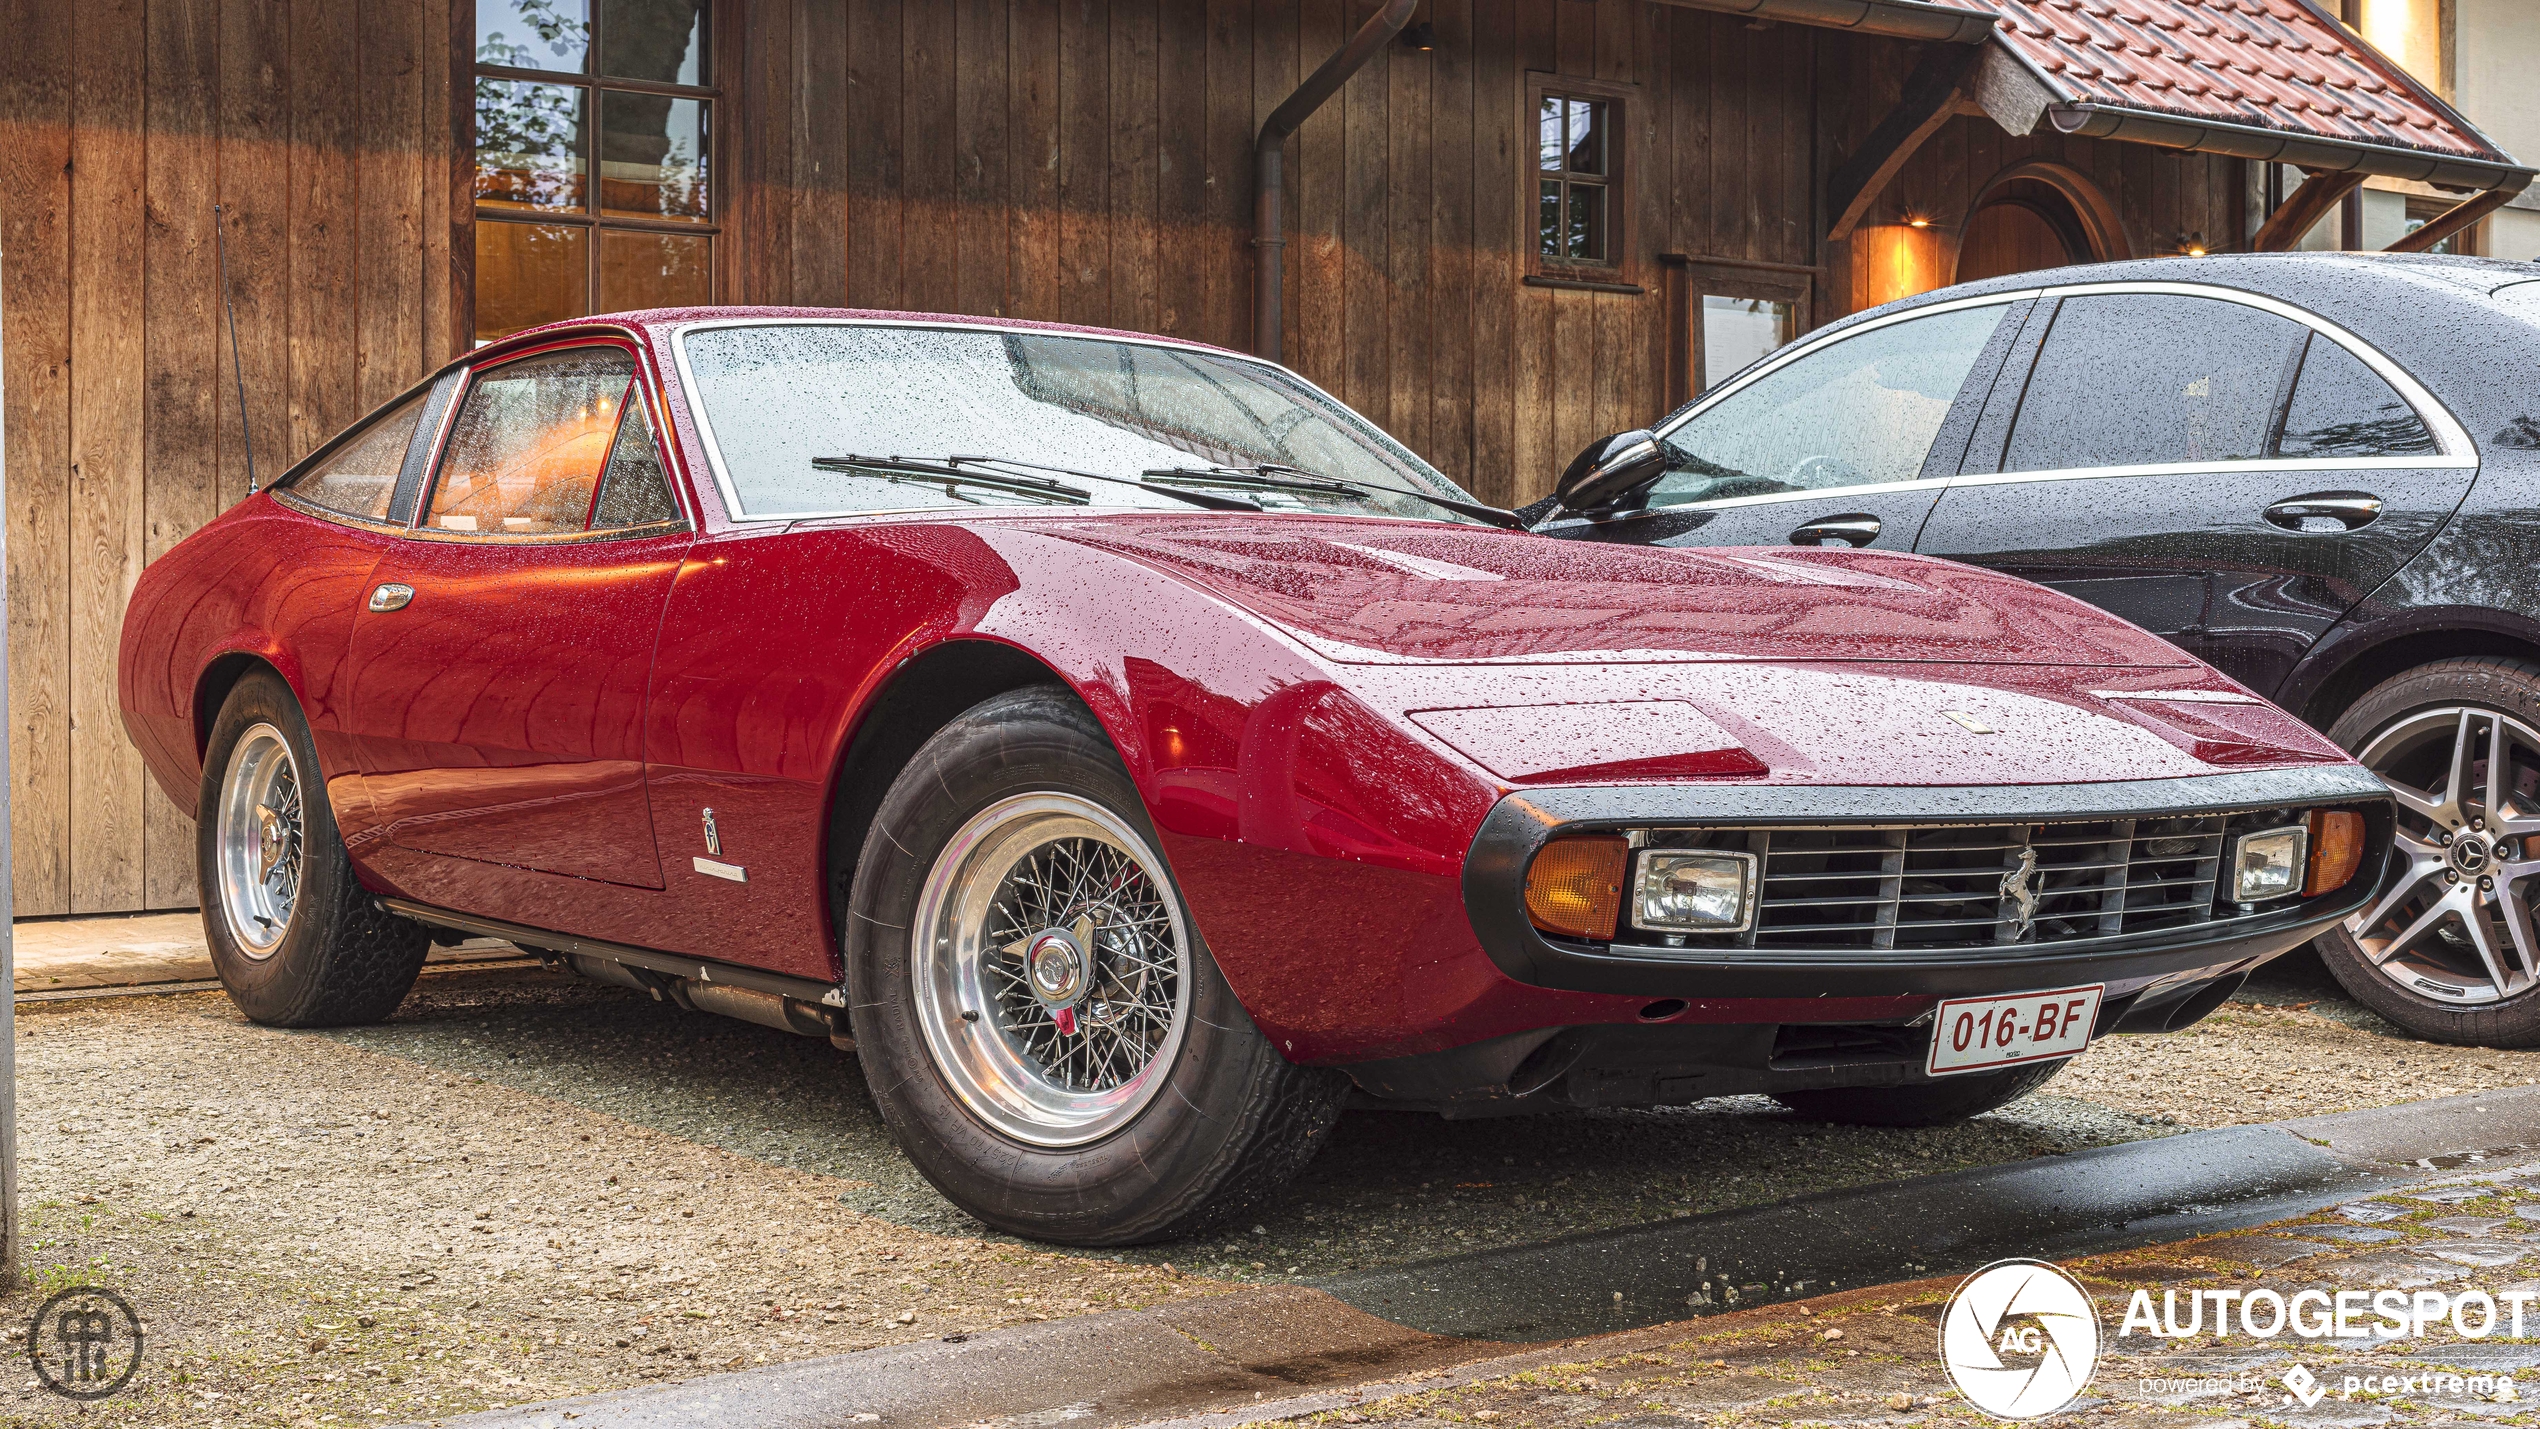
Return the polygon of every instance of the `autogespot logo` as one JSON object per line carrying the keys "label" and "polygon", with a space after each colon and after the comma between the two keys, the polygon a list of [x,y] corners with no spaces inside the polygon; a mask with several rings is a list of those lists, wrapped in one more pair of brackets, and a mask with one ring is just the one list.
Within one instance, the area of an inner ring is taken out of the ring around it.
{"label": "autogespot logo", "polygon": [[1997,1417],[2018,1420],[2054,1414],[2076,1399],[2091,1380],[2099,1354],[2100,1328],[2095,1306],[2081,1284],[2055,1266],[2035,1260],[2013,1259],[1994,1263],[1976,1272],[1960,1285],[1948,1303],[1941,1322],[1940,1354],[1951,1380],[1971,1405]]}

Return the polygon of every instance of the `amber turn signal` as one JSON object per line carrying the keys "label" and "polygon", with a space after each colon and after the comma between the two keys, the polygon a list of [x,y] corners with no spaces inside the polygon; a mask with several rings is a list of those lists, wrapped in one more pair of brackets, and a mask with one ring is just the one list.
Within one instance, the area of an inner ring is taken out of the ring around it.
{"label": "amber turn signal", "polygon": [[2303,896],[2317,896],[2343,887],[2355,876],[2362,858],[2364,838],[2363,816],[2348,810],[2314,811],[2310,817],[2310,856]]}
{"label": "amber turn signal", "polygon": [[1576,837],[1554,840],[1543,847],[1534,858],[1526,877],[1525,900],[1532,923],[1546,932],[1598,940],[1610,940],[1615,932],[1629,847],[1622,837]]}

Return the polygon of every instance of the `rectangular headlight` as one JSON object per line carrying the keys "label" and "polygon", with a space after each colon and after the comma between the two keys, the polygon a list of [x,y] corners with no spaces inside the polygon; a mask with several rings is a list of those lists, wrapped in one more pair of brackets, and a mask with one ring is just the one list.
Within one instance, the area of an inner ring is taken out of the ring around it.
{"label": "rectangular headlight", "polygon": [[1756,860],[1751,853],[1708,851],[1645,850],[1640,853],[1630,906],[1632,925],[1645,930],[1686,933],[1742,932],[1752,919]]}
{"label": "rectangular headlight", "polygon": [[2303,886],[2308,863],[2309,831],[2305,823],[2241,834],[2235,842],[2231,865],[2231,896],[2235,902],[2249,903],[2298,894]]}

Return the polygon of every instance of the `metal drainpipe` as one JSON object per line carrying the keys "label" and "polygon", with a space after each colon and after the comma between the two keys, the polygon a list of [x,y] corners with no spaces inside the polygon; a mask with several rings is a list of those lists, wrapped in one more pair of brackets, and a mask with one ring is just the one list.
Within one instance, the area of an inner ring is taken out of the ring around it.
{"label": "metal drainpipe", "polygon": [[1256,144],[1256,353],[1271,361],[1282,361],[1283,218],[1283,144],[1304,121],[1408,24],[1418,0],[1387,0],[1386,4],[1272,112],[1260,131]]}

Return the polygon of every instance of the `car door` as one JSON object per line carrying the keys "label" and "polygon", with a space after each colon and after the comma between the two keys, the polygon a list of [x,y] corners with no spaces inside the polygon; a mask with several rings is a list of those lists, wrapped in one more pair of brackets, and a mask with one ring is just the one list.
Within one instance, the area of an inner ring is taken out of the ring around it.
{"label": "car door", "polygon": [[671,495],[655,434],[663,429],[627,346],[604,343],[564,346],[471,372],[413,528],[380,559],[353,634],[349,724],[381,831],[398,846],[414,851],[653,889],[663,884],[643,782],[643,711],[662,610],[692,533]]}
{"label": "car door", "polygon": [[1543,534],[1582,539],[1683,546],[1825,544],[1910,549],[1947,476],[1956,470],[1984,394],[2021,328],[2028,302],[2016,295],[1948,304],[1849,329],[1736,379],[1659,434],[1670,463],[1639,511],[1612,518],[1555,522]]}
{"label": "car door", "polygon": [[2262,692],[2272,693],[2324,630],[2422,548],[2458,505],[2475,474],[2475,458],[2458,426],[2402,371],[2368,346],[2287,306],[2228,292],[2167,285],[2068,289],[2042,314],[2046,333],[2030,370],[2005,372],[1972,437],[1966,469],[1944,492],[1917,546],[1922,552],[1981,564],[2061,588],[2179,644]]}

